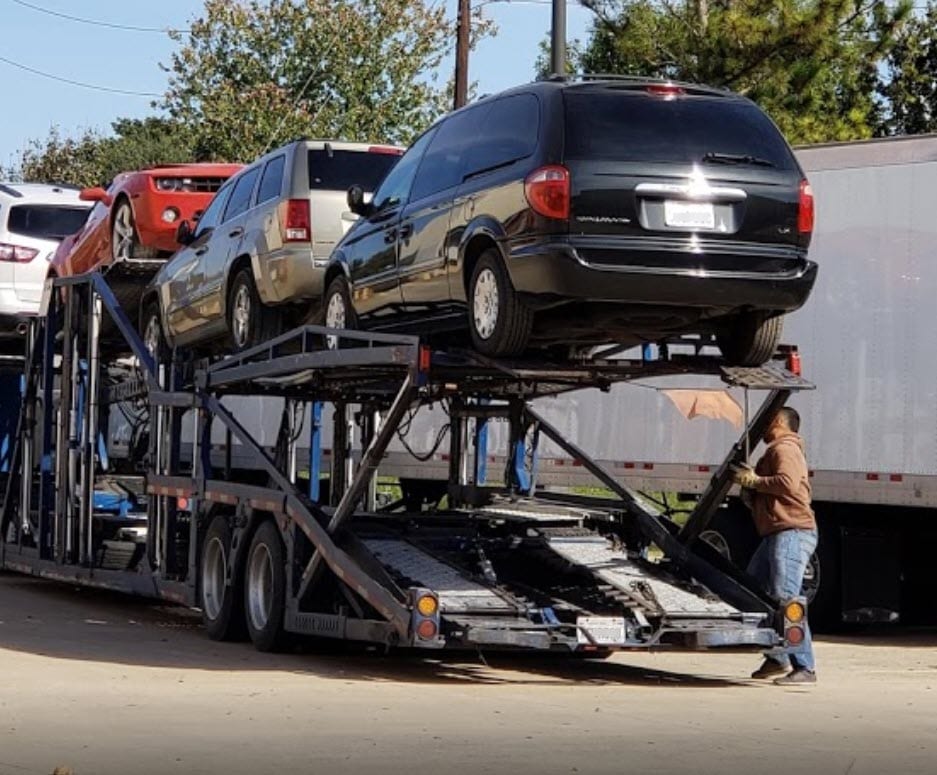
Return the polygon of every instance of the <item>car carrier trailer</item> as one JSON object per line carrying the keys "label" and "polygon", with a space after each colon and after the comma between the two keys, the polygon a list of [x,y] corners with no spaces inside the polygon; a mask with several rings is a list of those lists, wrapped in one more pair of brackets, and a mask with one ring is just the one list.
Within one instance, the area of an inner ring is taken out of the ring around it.
{"label": "car carrier trailer", "polygon": [[[49,281],[43,316],[32,322],[19,372],[23,391],[6,461],[5,495],[0,516],[0,568],[200,607],[209,636],[219,640],[249,636],[262,651],[279,648],[293,634],[429,649],[515,649],[603,655],[617,649],[658,647],[763,649],[779,643],[796,623],[778,619],[779,605],[699,538],[730,489],[729,464],[742,459],[792,393],[813,387],[778,363],[755,369],[726,367],[717,356],[646,351],[641,359],[592,359],[559,363],[490,361],[468,351],[431,349],[413,337],[338,331],[339,348],[326,347],[327,328],[302,327],[255,348],[218,360],[194,360],[176,352],[167,364],[155,362],[101,274]],[[765,394],[764,402],[729,452],[688,521],[681,529],[597,463],[534,408],[537,399],[592,387],[605,391],[618,382],[704,375]],[[446,505],[416,510],[396,502],[377,509],[369,492],[392,437],[427,404],[444,407],[449,425],[448,488]],[[607,498],[534,493],[530,467],[539,439],[549,439],[614,495]],[[334,409],[327,497],[316,458],[304,479],[297,464],[302,406],[317,412],[324,403]],[[234,396],[281,400],[283,407],[279,439],[272,452],[254,439],[232,408]],[[134,405],[146,441],[131,467],[108,460],[106,439],[113,409]],[[511,458],[502,487],[484,484],[485,431],[494,419],[509,427]],[[252,460],[243,468],[211,454],[213,426]],[[361,455],[353,455],[347,420],[353,406],[364,420]]]}

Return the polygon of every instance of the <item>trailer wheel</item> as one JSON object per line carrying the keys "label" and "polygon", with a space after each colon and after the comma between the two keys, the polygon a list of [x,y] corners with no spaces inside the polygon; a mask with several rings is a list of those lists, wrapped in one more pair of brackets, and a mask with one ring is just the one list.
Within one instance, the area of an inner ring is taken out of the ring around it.
{"label": "trailer wheel", "polygon": [[474,348],[482,354],[495,357],[519,355],[527,348],[533,324],[533,313],[524,303],[514,289],[506,269],[497,250],[489,249],[481,254],[473,270],[468,289],[468,315],[470,332]]}
{"label": "trailer wheel", "polygon": [[776,350],[781,338],[783,326],[783,315],[768,317],[758,313],[745,313],[736,318],[731,330],[718,336],[718,342],[724,356],[732,365],[743,366],[760,366],[769,360]]}
{"label": "trailer wheel", "polygon": [[259,651],[267,652],[279,650],[285,645],[284,617],[286,604],[285,554],[282,540],[274,522],[267,520],[259,526],[251,543],[247,558],[244,587],[244,605],[248,632],[253,643]]}
{"label": "trailer wheel", "polygon": [[[353,330],[357,328],[357,322],[347,282],[342,276],[334,278],[330,283],[326,292],[323,305],[323,323],[326,328]],[[330,350],[337,350],[340,345],[340,336],[326,336],[326,347]]]}
{"label": "trailer wheel", "polygon": [[242,640],[245,634],[244,612],[242,602],[243,574],[235,568],[232,584],[227,585],[227,569],[230,557],[232,538],[231,529],[226,515],[216,515],[210,524],[203,542],[199,572],[200,590],[200,604],[205,628],[209,637],[215,641]]}
{"label": "trailer wheel", "polygon": [[232,280],[228,297],[227,319],[230,343],[234,351],[238,352],[274,338],[279,332],[281,317],[279,311],[264,304],[258,293],[252,271],[248,266],[239,270]]}

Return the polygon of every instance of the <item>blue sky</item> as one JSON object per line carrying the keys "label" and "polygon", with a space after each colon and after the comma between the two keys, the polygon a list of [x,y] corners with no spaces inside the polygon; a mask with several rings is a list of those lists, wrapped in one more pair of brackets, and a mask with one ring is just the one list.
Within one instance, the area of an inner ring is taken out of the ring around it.
{"label": "blue sky", "polygon": [[[162,93],[167,80],[158,63],[168,61],[175,44],[164,34],[113,29],[70,21],[33,10],[10,0],[0,0],[0,31],[3,41],[0,57],[37,70],[77,81],[128,91]],[[55,124],[68,135],[88,126],[106,130],[116,117],[137,117],[152,114],[151,98],[100,92],[58,82],[20,70],[0,60],[0,74],[5,85],[5,109],[0,117],[0,165],[9,165],[30,138],[44,137]],[[551,7],[537,0],[522,2],[486,2],[483,13],[497,22],[500,34],[481,43],[470,61],[470,79],[478,82],[480,93],[491,93],[531,79],[540,40],[549,32]],[[30,4],[58,12],[117,24],[157,28],[182,27],[202,10],[202,0],[162,0],[158,3],[131,3],[115,0],[29,0]],[[586,37],[590,13],[571,2],[568,11],[569,39]],[[450,15],[455,15],[455,0],[446,0]],[[452,66],[451,58],[445,62],[443,75],[448,76]]]}

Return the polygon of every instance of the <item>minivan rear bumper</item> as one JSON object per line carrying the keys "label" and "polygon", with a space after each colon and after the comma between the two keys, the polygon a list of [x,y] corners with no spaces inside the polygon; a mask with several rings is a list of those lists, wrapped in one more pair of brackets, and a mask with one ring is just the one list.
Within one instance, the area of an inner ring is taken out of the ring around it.
{"label": "minivan rear bumper", "polygon": [[557,241],[517,247],[510,251],[507,266],[514,288],[520,293],[532,297],[537,306],[569,300],[700,308],[729,312],[735,310],[792,311],[802,306],[808,298],[816,279],[818,266],[799,251],[769,249],[759,253],[713,253],[674,251],[669,262],[666,251],[656,251],[646,263],[634,262],[642,256],[632,251],[617,252],[575,245],[570,242]]}

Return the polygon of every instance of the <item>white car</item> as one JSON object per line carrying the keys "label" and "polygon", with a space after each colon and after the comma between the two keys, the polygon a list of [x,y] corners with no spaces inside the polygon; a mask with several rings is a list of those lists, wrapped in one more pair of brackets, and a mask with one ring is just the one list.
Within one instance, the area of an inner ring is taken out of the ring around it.
{"label": "white car", "polygon": [[31,183],[0,183],[0,333],[7,333],[21,326],[25,317],[38,313],[49,262],[63,239],[81,229],[93,203],[80,201],[78,190],[62,186]]}

